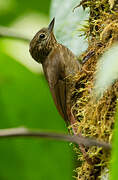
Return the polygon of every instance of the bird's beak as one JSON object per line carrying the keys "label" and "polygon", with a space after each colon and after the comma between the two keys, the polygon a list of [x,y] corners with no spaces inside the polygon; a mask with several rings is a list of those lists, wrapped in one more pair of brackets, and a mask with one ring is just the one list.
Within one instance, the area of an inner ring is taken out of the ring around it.
{"label": "bird's beak", "polygon": [[54,27],[55,22],[55,18],[53,18],[53,19],[50,23],[48,27],[49,32],[52,32]]}

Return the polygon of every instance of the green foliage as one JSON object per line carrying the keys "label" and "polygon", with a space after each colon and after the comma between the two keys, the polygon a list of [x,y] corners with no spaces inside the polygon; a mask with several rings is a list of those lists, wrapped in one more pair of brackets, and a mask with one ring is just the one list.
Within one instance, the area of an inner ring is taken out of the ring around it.
{"label": "green foliage", "polygon": [[[31,128],[37,128],[45,130],[63,131],[66,130],[65,124],[59,115],[54,105],[46,82],[43,76],[34,74],[13,59],[1,52],[0,53],[0,120],[0,128],[7,128],[21,126],[25,126]],[[61,180],[72,179],[72,168],[71,150],[68,143],[56,142],[45,140],[17,138],[18,139],[0,139],[0,146],[1,161],[0,166],[0,179],[12,180],[16,179],[29,180],[41,179],[42,180]],[[82,24],[88,16],[88,11],[83,11],[82,7],[81,7],[73,13],[72,10],[79,2],[78,0],[68,2],[68,0],[60,1],[62,0],[53,0],[51,8],[51,18],[56,15],[56,23],[55,30],[57,39],[66,45],[77,54],[79,54],[86,49],[88,44],[84,37],[79,37],[78,29],[80,29]],[[50,0],[32,0],[28,1],[18,0],[1,0],[0,5],[0,24],[7,26],[12,24],[16,21],[18,24],[20,18],[25,19],[26,15],[33,14],[42,15],[40,14],[48,15],[49,13]],[[10,43],[6,42],[6,51],[1,42],[1,49],[9,54],[10,50]],[[26,22],[26,26],[30,27],[31,33],[36,27],[31,28],[33,23],[31,19],[29,25]],[[15,47],[13,49],[16,53],[17,44],[14,40]],[[24,32],[24,25],[21,25],[22,35]],[[39,20],[39,27],[41,24],[41,20]],[[22,51],[21,56],[24,56]]]}
{"label": "green foliage", "polygon": [[[28,1],[20,0],[0,0],[1,1],[0,4],[1,5],[0,12],[1,10],[0,15],[0,24],[3,25],[7,25],[11,23],[11,21],[13,21],[20,16],[22,16],[26,13],[35,12],[40,12],[45,14],[48,15],[49,13],[50,0],[44,0],[46,1],[38,0],[32,0]],[[8,3],[9,1],[9,5]]]}
{"label": "green foliage", "polygon": [[111,168],[111,176],[110,180],[116,180],[118,177],[118,105],[117,107],[116,120],[114,134],[113,140],[112,151]]}
{"label": "green foliage", "polygon": [[[0,121],[0,128],[7,128],[19,126],[24,126],[34,128],[56,130],[64,130],[65,125],[63,121],[59,115],[52,101],[49,90],[43,76],[34,74],[13,59],[0,52]],[[27,180],[34,180],[41,179],[45,180],[49,179],[54,180],[58,180],[62,179],[67,180],[71,179],[72,168],[70,147],[69,147],[68,143],[54,142],[46,140],[30,139],[18,138],[20,139],[0,139],[0,155],[1,153],[0,162],[0,179],[12,180],[16,179],[20,180],[21,178]]]}

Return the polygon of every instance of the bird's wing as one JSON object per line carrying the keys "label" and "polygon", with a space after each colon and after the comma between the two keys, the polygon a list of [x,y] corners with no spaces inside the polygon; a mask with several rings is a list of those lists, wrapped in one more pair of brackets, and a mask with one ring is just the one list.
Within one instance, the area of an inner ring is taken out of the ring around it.
{"label": "bird's wing", "polygon": [[53,99],[58,110],[61,115],[64,119],[66,121],[67,121],[66,104],[67,89],[66,85],[65,74],[64,64],[59,62],[64,62],[64,56],[62,52],[60,57],[60,51],[57,47],[54,52],[49,55],[43,65],[44,72],[50,88]]}
{"label": "bird's wing", "polygon": [[55,86],[51,88],[50,86],[51,93],[53,97],[53,99],[58,110],[60,114],[64,119],[67,123],[68,119],[67,112],[66,100],[67,96],[66,81],[62,80],[58,80],[58,81],[55,85]]}

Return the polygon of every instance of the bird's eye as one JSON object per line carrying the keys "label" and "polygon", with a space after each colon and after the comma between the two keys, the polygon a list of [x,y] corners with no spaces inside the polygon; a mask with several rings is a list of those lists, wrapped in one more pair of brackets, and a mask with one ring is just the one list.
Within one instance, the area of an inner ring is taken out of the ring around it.
{"label": "bird's eye", "polygon": [[39,38],[40,36],[40,40],[41,39],[45,38],[45,34],[40,34]]}

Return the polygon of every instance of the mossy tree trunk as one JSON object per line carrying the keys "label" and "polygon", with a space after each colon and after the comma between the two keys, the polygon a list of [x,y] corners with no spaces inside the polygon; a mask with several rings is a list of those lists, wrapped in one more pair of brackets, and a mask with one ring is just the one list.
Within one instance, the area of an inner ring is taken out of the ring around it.
{"label": "mossy tree trunk", "polygon": [[[74,77],[74,79],[76,82],[75,90],[72,97],[73,107],[73,112],[77,119],[78,129],[78,133],[80,133],[84,136],[93,137],[100,140],[111,143],[112,139],[112,135],[114,124],[114,117],[116,109],[116,101],[118,94],[118,82],[116,81],[110,88],[106,90],[101,98],[98,100],[93,92],[97,63],[99,60],[100,56],[112,46],[112,44],[118,41],[118,8],[117,4],[113,1],[101,0],[84,0],[81,4],[84,8],[90,7],[90,15],[88,25],[85,29],[85,35],[88,40],[89,46],[87,50],[81,55],[81,59],[85,61],[81,72]],[[108,173],[110,156],[110,152],[106,151],[101,148],[95,147],[85,148],[87,158],[83,155],[81,155],[80,160],[82,161],[82,165],[77,168],[77,180],[95,180],[104,178],[108,179]],[[89,161],[86,160],[89,159]]]}

